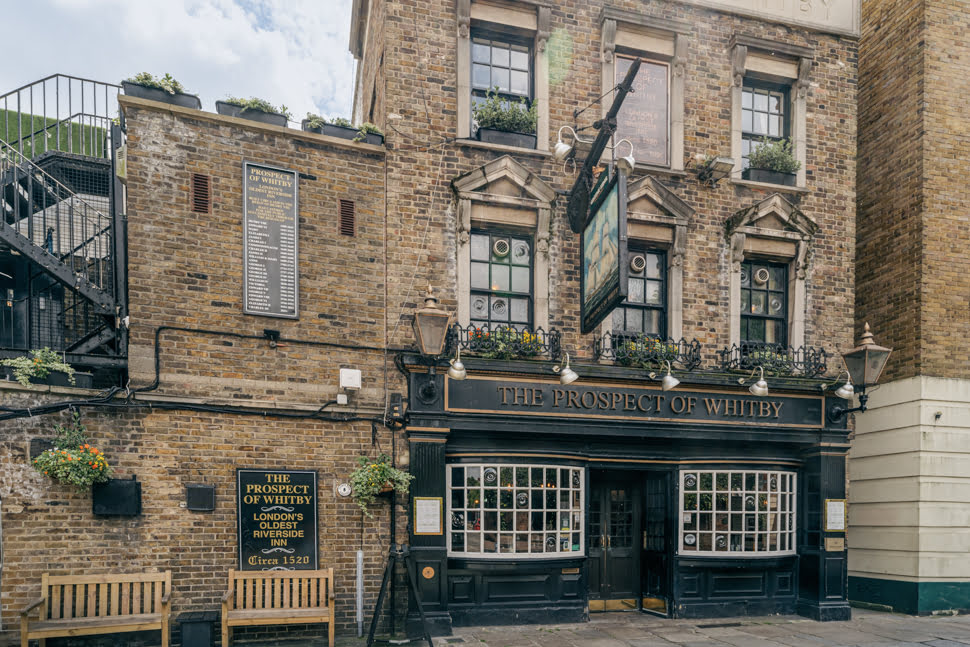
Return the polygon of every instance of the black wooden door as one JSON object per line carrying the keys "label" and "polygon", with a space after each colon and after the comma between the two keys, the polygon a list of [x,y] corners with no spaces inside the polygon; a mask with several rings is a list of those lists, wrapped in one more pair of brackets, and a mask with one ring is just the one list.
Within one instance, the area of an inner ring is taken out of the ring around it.
{"label": "black wooden door", "polygon": [[642,501],[640,495],[641,490],[635,477],[618,477],[605,474],[598,479],[595,473],[592,478],[589,515],[589,566],[590,600],[632,600],[635,609],[635,601],[640,592],[640,551],[638,539],[640,533]]}
{"label": "black wooden door", "polygon": [[643,593],[642,610],[666,615],[668,611],[669,593],[669,524],[668,520],[669,492],[669,473],[650,473],[646,476],[644,488],[644,523],[642,545],[643,574],[642,587]]}

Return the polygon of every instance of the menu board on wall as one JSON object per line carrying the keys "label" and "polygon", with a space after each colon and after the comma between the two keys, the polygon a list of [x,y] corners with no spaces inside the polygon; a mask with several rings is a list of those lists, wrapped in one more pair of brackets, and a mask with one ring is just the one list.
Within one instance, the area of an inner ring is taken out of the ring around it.
{"label": "menu board on wall", "polygon": [[298,172],[245,162],[243,163],[244,253],[243,291],[244,313],[294,319],[299,317],[298,270]]}
{"label": "menu board on wall", "polygon": [[[633,145],[633,155],[638,162],[655,165],[664,166],[669,165],[668,150],[669,131],[668,116],[668,76],[669,66],[664,63],[642,60],[633,85],[633,92],[627,95],[619,112],[615,140],[628,139]],[[617,55],[615,64],[617,82],[625,78],[633,59]],[[617,154],[628,154],[624,145]]]}
{"label": "menu board on wall", "polygon": [[317,474],[313,471],[275,471],[240,469],[237,473],[237,502],[239,565],[240,570],[314,570],[318,568],[317,505]]}

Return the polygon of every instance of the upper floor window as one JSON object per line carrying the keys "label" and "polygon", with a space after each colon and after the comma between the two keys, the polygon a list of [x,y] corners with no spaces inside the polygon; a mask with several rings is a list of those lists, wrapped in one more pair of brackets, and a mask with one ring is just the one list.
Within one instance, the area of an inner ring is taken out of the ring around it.
{"label": "upper floor window", "polygon": [[741,318],[740,337],[741,341],[777,344],[783,346],[787,346],[787,317],[788,313],[787,294],[788,281],[786,265],[752,260],[741,262]]}
{"label": "upper floor window", "polygon": [[742,168],[748,168],[749,164],[748,159],[751,152],[766,138],[771,142],[789,138],[789,131],[788,88],[774,84],[760,83],[746,77],[743,83],[741,98],[742,102]]}
{"label": "upper floor window", "polygon": [[[670,164],[669,147],[670,136],[669,109],[669,64],[643,59],[633,85],[634,92],[626,96],[617,118],[617,128],[615,140],[627,139],[633,144],[633,154],[638,162],[665,167]],[[626,75],[634,59],[627,56],[616,55],[615,82],[620,83]]]}
{"label": "upper floor window", "polygon": [[666,338],[666,255],[663,251],[631,249],[627,299],[613,311],[613,334],[622,333],[644,334],[653,337]]}
{"label": "upper floor window", "polygon": [[473,107],[484,100],[489,92],[496,92],[501,96],[511,101],[523,99],[530,105],[533,97],[532,65],[530,47],[524,42],[519,42],[506,37],[491,36],[486,32],[474,32],[471,43],[472,53],[472,65],[471,82]]}
{"label": "upper floor window", "polygon": [[475,326],[487,326],[492,330],[505,326],[512,326],[519,329],[532,327],[533,298],[532,289],[532,241],[530,237],[502,233],[478,231],[471,233],[470,246],[470,323]]}

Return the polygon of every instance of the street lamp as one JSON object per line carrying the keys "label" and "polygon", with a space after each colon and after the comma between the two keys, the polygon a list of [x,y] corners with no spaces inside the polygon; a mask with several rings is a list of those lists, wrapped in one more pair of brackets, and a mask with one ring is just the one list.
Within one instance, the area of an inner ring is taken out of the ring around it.
{"label": "street lamp", "polygon": [[868,322],[864,326],[864,332],[859,345],[850,351],[843,354],[843,360],[851,381],[859,398],[859,406],[853,408],[833,407],[830,411],[830,419],[834,421],[849,413],[866,411],[868,396],[865,392],[866,388],[877,383],[892,351],[891,349],[875,345]]}
{"label": "street lamp", "polygon": [[420,399],[426,403],[434,402],[437,398],[437,389],[435,381],[437,359],[443,352],[449,327],[453,316],[437,307],[437,301],[429,284],[425,299],[424,307],[416,311],[412,324],[412,328],[421,354],[427,359],[429,367],[427,382],[419,388],[418,394]]}

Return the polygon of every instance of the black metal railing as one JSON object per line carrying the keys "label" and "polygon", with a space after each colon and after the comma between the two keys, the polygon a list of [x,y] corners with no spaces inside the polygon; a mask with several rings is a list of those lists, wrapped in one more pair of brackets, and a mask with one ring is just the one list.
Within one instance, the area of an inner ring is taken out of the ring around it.
{"label": "black metal railing", "polygon": [[111,120],[117,116],[117,99],[120,89],[118,85],[60,74],[55,74],[0,95],[0,139],[7,142],[22,155],[32,158],[49,151],[57,151],[105,159],[110,157]]}
{"label": "black metal railing", "polygon": [[540,327],[535,330],[520,326],[479,326],[471,325],[464,327],[455,323],[449,330],[447,344],[447,353],[452,354],[460,347],[463,353],[489,359],[531,359],[535,358],[554,359],[561,355],[561,333],[555,330],[545,331]]}
{"label": "black metal railing", "polygon": [[828,355],[824,349],[806,346],[791,348],[776,344],[753,342],[741,342],[741,343],[717,352],[722,370],[733,371],[752,371],[762,367],[765,374],[777,376],[794,376],[815,377],[825,374],[827,367],[826,362]]}
{"label": "black metal railing", "polygon": [[679,340],[665,339],[639,333],[613,331],[596,340],[594,352],[597,359],[613,360],[617,365],[656,370],[662,369],[667,361],[685,370],[692,371],[701,364],[701,345],[696,339],[689,341],[683,338]]}

